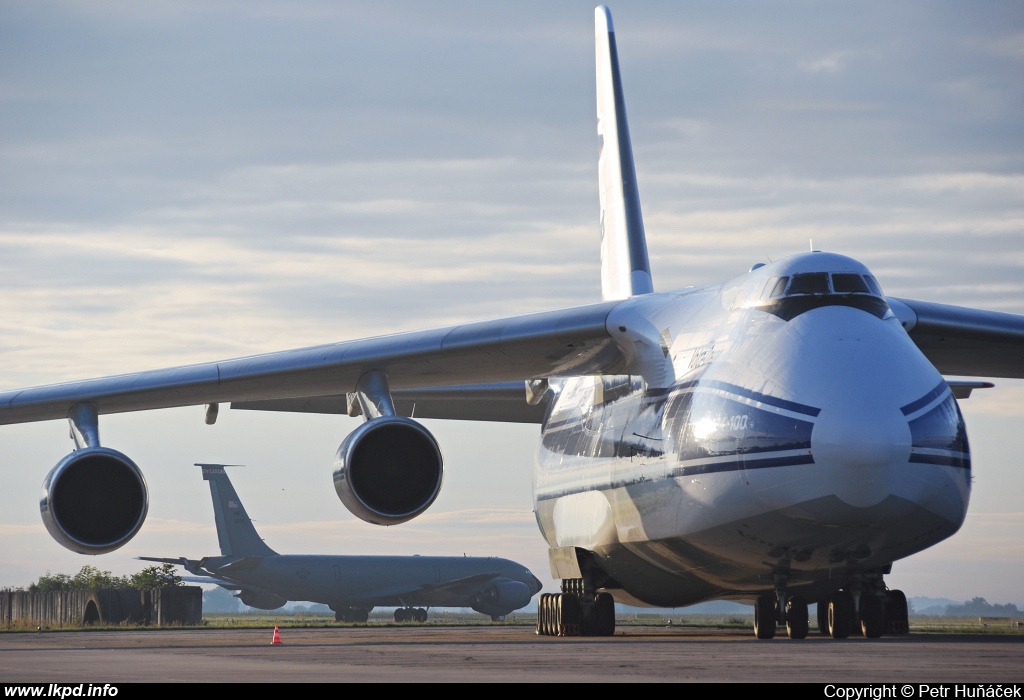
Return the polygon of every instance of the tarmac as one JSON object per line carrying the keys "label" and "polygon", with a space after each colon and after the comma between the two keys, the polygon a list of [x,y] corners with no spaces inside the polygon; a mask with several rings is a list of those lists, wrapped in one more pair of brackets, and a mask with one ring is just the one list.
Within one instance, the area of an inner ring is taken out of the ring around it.
{"label": "tarmac", "polygon": [[812,633],[806,640],[755,640],[751,631],[648,627],[622,628],[609,638],[554,638],[537,636],[531,627],[474,625],[459,627],[425,625],[401,627],[280,628],[281,645],[272,645],[273,629],[226,629],[21,632],[0,633],[0,682],[73,683],[176,682],[616,682],[684,682],[941,683],[1019,683],[1024,680],[1024,636],[917,634],[891,638],[834,640]]}

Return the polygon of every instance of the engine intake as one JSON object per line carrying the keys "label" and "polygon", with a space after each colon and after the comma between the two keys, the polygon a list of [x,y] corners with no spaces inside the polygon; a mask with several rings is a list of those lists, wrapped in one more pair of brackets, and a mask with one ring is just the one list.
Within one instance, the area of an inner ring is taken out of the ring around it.
{"label": "engine intake", "polygon": [[533,593],[528,585],[522,582],[505,579],[500,579],[473,597],[472,608],[478,612],[490,615],[505,615],[526,606],[531,600]]}
{"label": "engine intake", "polygon": [[334,461],[334,484],[340,500],[351,512],[364,521],[380,525],[393,525],[408,521],[426,510],[437,497],[443,481],[443,461],[439,446],[430,432],[416,421],[398,416],[383,416],[366,422],[347,436],[339,448]]}
{"label": "engine intake", "polygon": [[43,522],[53,538],[64,547],[78,553],[96,555],[116,550],[133,538],[144,522],[148,509],[148,491],[145,480],[138,466],[125,455],[112,449],[97,446],[78,450],[66,456],[50,471],[43,483],[40,507]]}

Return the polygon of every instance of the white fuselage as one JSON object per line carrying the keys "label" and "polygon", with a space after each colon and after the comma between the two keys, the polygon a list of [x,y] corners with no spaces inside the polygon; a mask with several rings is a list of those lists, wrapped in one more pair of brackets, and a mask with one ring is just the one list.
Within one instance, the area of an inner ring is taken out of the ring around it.
{"label": "white fuselage", "polygon": [[614,310],[607,324],[638,370],[632,376],[571,378],[555,384],[537,458],[534,489],[538,525],[551,547],[575,546],[595,553],[618,600],[672,606],[713,598],[748,599],[781,577],[810,596],[826,595],[851,577],[878,571],[953,534],[964,521],[970,492],[970,460],[962,418],[948,386],[910,339],[863,265],[843,256],[809,252],[762,267],[724,285],[635,297]]}

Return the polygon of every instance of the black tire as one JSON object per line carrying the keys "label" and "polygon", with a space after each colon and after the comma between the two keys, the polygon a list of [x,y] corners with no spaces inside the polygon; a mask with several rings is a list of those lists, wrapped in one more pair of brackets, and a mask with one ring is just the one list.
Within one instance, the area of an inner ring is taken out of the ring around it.
{"label": "black tire", "polygon": [[397,608],[394,613],[394,622],[399,623],[405,622],[409,619],[407,611],[405,608]]}
{"label": "black tire", "polygon": [[802,596],[796,595],[788,597],[786,609],[786,622],[787,632],[790,639],[797,640],[806,638],[809,630],[808,605]]}
{"label": "black tire", "polygon": [[414,612],[414,620],[419,623],[425,623],[428,618],[428,614],[425,608],[416,608]]}
{"label": "black tire", "polygon": [[756,638],[766,640],[774,638],[776,631],[777,618],[776,603],[776,597],[774,593],[767,593],[758,597],[755,602],[754,611],[754,629]]}
{"label": "black tire", "polygon": [[885,609],[886,625],[886,633],[893,635],[909,634],[909,607],[905,594],[900,590],[889,590],[887,596]]}
{"label": "black tire", "polygon": [[562,636],[563,623],[562,606],[563,594],[555,594],[552,596],[553,620],[553,636]]}
{"label": "black tire", "polygon": [[884,608],[880,599],[874,594],[866,593],[861,596],[860,603],[860,612],[861,630],[865,638],[876,639],[882,636],[885,628]]}
{"label": "black tire", "polygon": [[828,628],[830,636],[834,639],[843,639],[848,638],[852,630],[854,613],[852,597],[848,591],[841,591],[834,594],[829,598],[828,611]]}
{"label": "black tire", "polygon": [[544,631],[542,632],[545,637],[551,637],[551,631],[554,626],[551,619],[554,615],[555,608],[552,604],[552,599],[556,596],[553,594],[549,594],[544,597]]}
{"label": "black tire", "polygon": [[540,596],[538,607],[537,635],[547,636],[549,635],[548,626],[548,601],[551,595],[546,593]]}
{"label": "black tire", "polygon": [[565,636],[581,636],[583,616],[582,607],[578,596],[574,594],[561,594],[561,621]]}
{"label": "black tire", "polygon": [[615,617],[614,598],[608,593],[599,593],[595,598],[594,608],[595,636],[613,636],[615,631]]}
{"label": "black tire", "polygon": [[829,603],[828,599],[822,599],[817,602],[816,608],[817,608],[816,614],[819,634],[824,635],[829,635],[828,620],[828,609]]}
{"label": "black tire", "polygon": [[353,620],[356,622],[365,623],[368,621],[369,611],[365,609],[354,609],[353,612]]}

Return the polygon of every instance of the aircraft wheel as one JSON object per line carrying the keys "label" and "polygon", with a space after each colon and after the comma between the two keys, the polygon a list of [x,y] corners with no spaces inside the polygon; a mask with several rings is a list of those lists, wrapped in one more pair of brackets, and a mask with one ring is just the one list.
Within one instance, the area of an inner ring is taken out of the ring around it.
{"label": "aircraft wheel", "polygon": [[828,618],[828,609],[829,603],[828,599],[822,599],[817,601],[816,609],[817,607],[816,615],[819,634],[824,635],[829,635]]}
{"label": "aircraft wheel", "polygon": [[786,609],[786,620],[787,632],[790,639],[798,640],[806,638],[809,630],[808,609],[808,605],[802,596],[795,595],[788,598]]}
{"label": "aircraft wheel", "polygon": [[614,600],[610,593],[603,592],[596,595],[594,606],[595,636],[613,636],[615,631],[615,615]]}
{"label": "aircraft wheel", "polygon": [[547,635],[546,622],[546,606],[547,600],[550,594],[545,593],[540,595],[539,600],[538,598],[536,633],[538,635]]}
{"label": "aircraft wheel", "polygon": [[335,621],[338,622],[342,622],[343,620],[343,612],[341,611],[335,611]]}
{"label": "aircraft wheel", "polygon": [[846,639],[852,631],[854,614],[852,597],[848,591],[841,591],[834,594],[829,598],[828,609],[828,628],[830,636],[835,639]]}
{"label": "aircraft wheel", "polygon": [[394,622],[399,623],[404,622],[408,620],[407,612],[405,608],[396,608],[394,615]]}
{"label": "aircraft wheel", "polygon": [[874,595],[866,594],[861,597],[861,608],[860,612],[861,624],[861,629],[865,638],[875,639],[881,637],[885,628],[884,609],[880,599]]}
{"label": "aircraft wheel", "polygon": [[415,621],[421,623],[427,622],[428,616],[426,609],[422,608],[417,608],[415,612]]}
{"label": "aircraft wheel", "polygon": [[368,620],[369,611],[365,609],[353,609],[353,621],[363,623],[367,622]]}
{"label": "aircraft wheel", "polygon": [[771,639],[775,636],[777,620],[776,607],[776,596],[772,593],[767,593],[758,597],[755,603],[754,610],[754,629],[756,638],[765,640]]}
{"label": "aircraft wheel", "polygon": [[561,618],[561,633],[565,636],[582,636],[583,611],[578,595],[571,594],[561,594],[560,598]]}
{"label": "aircraft wheel", "polygon": [[900,590],[891,590],[887,592],[887,598],[885,607],[886,627],[886,633],[894,635],[906,634],[909,633],[909,608],[905,594]]}

